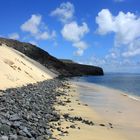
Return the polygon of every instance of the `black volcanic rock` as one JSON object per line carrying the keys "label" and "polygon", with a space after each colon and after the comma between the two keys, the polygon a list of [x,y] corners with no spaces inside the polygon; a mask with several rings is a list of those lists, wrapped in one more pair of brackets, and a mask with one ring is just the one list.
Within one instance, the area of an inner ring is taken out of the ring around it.
{"label": "black volcanic rock", "polygon": [[52,56],[48,53],[42,49],[36,46],[29,43],[20,42],[16,40],[1,38],[0,39],[0,44],[4,44],[8,46],[9,47],[13,48],[29,57],[36,61],[40,63],[49,69],[53,72],[56,73],[61,76],[74,76],[91,75],[103,75],[103,69],[99,67],[92,66],[79,64],[77,63],[71,63],[63,62],[60,60]]}

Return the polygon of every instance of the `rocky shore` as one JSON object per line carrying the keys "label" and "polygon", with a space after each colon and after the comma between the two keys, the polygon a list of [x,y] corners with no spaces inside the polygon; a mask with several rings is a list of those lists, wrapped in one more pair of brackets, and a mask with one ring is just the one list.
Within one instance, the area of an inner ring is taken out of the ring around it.
{"label": "rocky shore", "polygon": [[[75,129],[77,127],[73,124],[75,120],[76,121],[79,121],[88,125],[93,125],[95,124],[91,121],[86,120],[80,117],[72,116],[71,117],[68,113],[64,114],[60,114],[59,110],[56,110],[55,106],[64,106],[69,103],[72,102],[66,97],[70,89],[69,85],[67,81],[60,79],[56,78],[54,79],[45,81],[36,83],[37,84],[29,84],[29,85],[18,88],[13,88],[5,90],[1,90],[0,93],[0,140],[26,140],[30,139],[33,140],[54,140],[58,138],[53,137],[53,133],[54,131],[58,131],[59,135],[62,136],[68,135],[69,132],[65,130],[61,127],[61,121],[63,120],[68,121],[72,123],[67,129],[71,128]],[[59,97],[64,95],[65,101],[61,101]],[[80,129],[79,126],[78,129]]]}
{"label": "rocky shore", "polygon": [[54,105],[57,101],[56,97],[64,93],[61,93],[56,91],[56,89],[63,86],[64,82],[57,79],[52,79],[54,80],[49,80],[35,84],[30,84],[26,86],[24,86],[20,88],[8,89],[4,91],[0,91],[1,96],[0,97],[0,140],[23,140],[30,139],[34,140],[35,139],[39,140],[48,139],[53,139],[52,137],[52,133],[51,129],[55,129],[55,125],[54,127],[50,122],[58,122],[60,118],[60,116],[56,111],[54,107]]}

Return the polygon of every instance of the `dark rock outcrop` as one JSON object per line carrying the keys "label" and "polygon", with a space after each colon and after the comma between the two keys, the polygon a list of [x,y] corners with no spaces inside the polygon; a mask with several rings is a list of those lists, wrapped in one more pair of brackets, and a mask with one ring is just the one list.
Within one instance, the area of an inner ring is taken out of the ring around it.
{"label": "dark rock outcrop", "polygon": [[40,63],[49,69],[53,72],[59,74],[61,76],[74,76],[91,75],[103,75],[103,69],[99,67],[94,66],[84,65],[76,63],[71,63],[63,62],[52,56],[48,53],[42,49],[36,46],[29,43],[26,43],[15,40],[10,39],[0,38],[0,44],[4,44],[11,48],[15,49],[20,52],[31,58]]}

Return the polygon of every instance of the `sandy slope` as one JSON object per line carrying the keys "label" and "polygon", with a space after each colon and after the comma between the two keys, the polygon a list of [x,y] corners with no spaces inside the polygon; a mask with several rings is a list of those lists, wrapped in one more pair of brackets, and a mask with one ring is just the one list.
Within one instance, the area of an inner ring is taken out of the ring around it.
{"label": "sandy slope", "polygon": [[1,45],[0,48],[0,89],[4,89],[12,87],[16,87],[24,85],[30,83],[34,83],[38,81],[42,81],[45,80],[50,79],[56,76],[55,74],[51,72],[46,68],[37,62],[29,58],[23,54],[15,50],[4,45]]}

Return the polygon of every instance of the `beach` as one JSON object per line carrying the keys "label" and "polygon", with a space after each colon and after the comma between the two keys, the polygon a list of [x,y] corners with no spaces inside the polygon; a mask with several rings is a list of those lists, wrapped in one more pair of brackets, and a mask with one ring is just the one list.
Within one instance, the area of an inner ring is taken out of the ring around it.
{"label": "beach", "polygon": [[4,81],[1,81],[0,90],[0,98],[1,102],[0,109],[1,110],[0,117],[0,135],[2,139],[7,138],[12,138],[19,139],[17,138],[35,139],[42,140],[40,139],[72,140],[70,139],[91,140],[138,140],[140,136],[140,123],[139,119],[140,113],[140,102],[138,97],[131,96],[127,93],[121,91],[91,83],[84,82],[76,80],[57,78],[56,79],[57,75],[53,73],[37,62],[31,59],[23,54],[18,52],[3,45],[0,49],[2,53],[0,57],[0,63],[2,67],[0,69],[0,78]]}
{"label": "beach", "polygon": [[[140,123],[139,119],[140,109],[139,111],[140,102],[131,98],[127,97],[125,93],[118,90],[113,89],[101,86],[95,84],[91,84],[82,82],[72,81],[71,84],[71,89],[69,92],[69,96],[66,98],[70,100],[69,104],[68,102],[65,106],[57,106],[57,108],[62,114],[67,113],[71,116],[78,116],[93,122],[94,124],[95,125],[90,125],[83,123],[80,121],[74,121],[74,123],[72,123],[66,121],[62,122],[62,128],[68,130],[69,133],[68,136],[56,136],[59,138],[63,140],[77,139],[84,140],[95,140],[93,139],[102,140],[110,140],[114,139],[119,140],[138,140],[140,135],[139,133],[140,129]],[[94,103],[91,103],[86,100],[82,99],[83,97],[81,96],[89,96],[90,91],[91,92],[96,95],[95,96],[93,102]],[[74,128],[70,128],[66,129],[66,127],[70,126],[73,124],[76,126]],[[65,101],[67,99],[61,98],[61,101]]]}
{"label": "beach", "polygon": [[[44,81],[33,84],[29,84],[25,86],[3,90],[1,90],[2,96],[0,96],[1,104],[1,110],[0,117],[1,115],[0,125],[1,123],[0,131],[3,130],[2,138],[10,138],[35,139],[39,140],[43,139],[56,140],[69,140],[73,139],[82,140],[132,140],[138,140],[140,135],[139,132],[140,128],[139,115],[140,113],[139,108],[140,102],[128,97],[125,93],[120,91],[93,84],[86,83],[56,78]],[[87,99],[84,98],[88,98],[93,100],[93,103]],[[95,96],[91,96],[91,92]]]}

